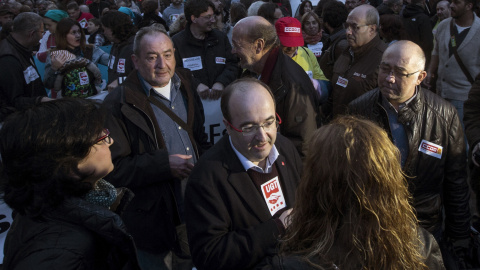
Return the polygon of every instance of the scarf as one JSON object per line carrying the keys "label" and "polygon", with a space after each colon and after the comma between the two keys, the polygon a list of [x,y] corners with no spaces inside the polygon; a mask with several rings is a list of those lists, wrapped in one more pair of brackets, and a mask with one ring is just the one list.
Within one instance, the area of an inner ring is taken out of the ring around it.
{"label": "scarf", "polygon": [[316,44],[321,41],[322,35],[322,31],[319,31],[317,34],[313,35],[309,35],[304,32],[302,32],[303,38],[306,44],[312,44],[312,45]]}
{"label": "scarf", "polygon": [[84,197],[85,200],[91,203],[99,206],[103,206],[109,208],[115,201],[117,196],[117,192],[114,186],[110,183],[103,179],[99,179],[101,180],[97,181],[93,189],[88,192]]}

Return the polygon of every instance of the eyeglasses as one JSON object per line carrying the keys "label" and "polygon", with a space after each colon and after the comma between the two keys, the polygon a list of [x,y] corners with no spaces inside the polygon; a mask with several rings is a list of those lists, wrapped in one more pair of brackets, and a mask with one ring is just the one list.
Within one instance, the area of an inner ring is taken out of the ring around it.
{"label": "eyeglasses", "polygon": [[95,140],[95,144],[99,143],[103,141],[105,141],[105,143],[110,144],[112,143],[112,138],[110,137],[110,133],[108,129],[104,129],[103,132],[105,134]]}
{"label": "eyeglasses", "polygon": [[410,73],[403,73],[398,70],[394,69],[396,68],[391,68],[387,65],[385,65],[381,64],[380,66],[379,64],[379,72],[383,74],[388,74],[388,76],[392,76],[397,79],[408,78],[412,75],[421,71],[422,70],[418,70],[414,72]]}
{"label": "eyeglasses", "polygon": [[74,31],[68,33],[74,36],[76,36],[78,34],[80,37],[81,35],[81,30],[78,30]]}
{"label": "eyeglasses", "polygon": [[248,136],[252,135],[256,133],[260,127],[266,132],[268,132],[272,130],[272,128],[276,129],[282,122],[282,121],[280,117],[276,112],[276,115],[278,119],[278,121],[275,119],[269,120],[263,124],[261,125],[251,125],[251,124],[241,127],[241,129],[236,128],[228,121],[226,121],[229,126],[236,131],[242,133],[243,136]]}
{"label": "eyeglasses", "polygon": [[372,24],[357,25],[356,23],[350,23],[346,22],[342,24],[344,25],[343,26],[345,30],[346,30],[350,29],[352,32],[356,32],[360,30],[361,27],[372,25]]}
{"label": "eyeglasses", "polygon": [[208,20],[206,21],[212,21],[210,20],[215,19],[215,14],[212,14],[208,15],[198,17],[201,18]]}

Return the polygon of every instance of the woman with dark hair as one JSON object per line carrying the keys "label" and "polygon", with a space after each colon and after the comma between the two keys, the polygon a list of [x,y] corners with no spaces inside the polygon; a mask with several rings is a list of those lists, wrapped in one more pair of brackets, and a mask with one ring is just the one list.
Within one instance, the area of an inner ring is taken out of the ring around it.
{"label": "woman with dark hair", "polygon": [[100,18],[105,35],[109,41],[114,42],[110,54],[108,64],[108,90],[111,91],[123,82],[123,81],[134,68],[131,56],[133,53],[133,43],[136,32],[136,28],[133,24],[129,16],[119,11],[110,11]]}
{"label": "woman with dark hair", "polygon": [[400,163],[400,152],[390,140],[386,132],[372,122],[349,116],[335,119],[331,124],[322,127],[315,132],[311,138],[311,147],[304,164],[304,172],[296,193],[296,204],[290,218],[291,222],[280,245],[281,255],[274,258],[273,269],[338,269],[347,270],[370,269],[444,269],[440,250],[432,235],[418,225],[413,208],[408,202],[411,198]]}
{"label": "woman with dark hair", "polygon": [[299,7],[299,10],[297,18],[300,22],[305,13],[312,11],[313,11],[313,6],[311,1],[307,0],[303,1],[302,1]]}
{"label": "woman with dark hair", "polygon": [[158,15],[159,13],[159,7],[157,1],[149,0],[147,0],[142,2],[143,14],[142,20],[140,21],[138,25],[138,29],[152,25],[156,23],[160,24],[164,26],[166,31],[169,31],[169,27],[168,27],[166,22],[163,18]]}
{"label": "woman with dark hair", "polygon": [[379,32],[380,36],[384,41],[390,45],[396,41],[405,39],[405,31],[402,18],[398,15],[394,14],[386,14],[381,16],[380,17],[380,23]]}
{"label": "woman with dark hair", "polygon": [[103,126],[105,115],[93,101],[82,99],[71,99],[67,98],[39,104],[25,111],[18,112],[7,118],[0,132],[0,151],[3,162],[0,175],[0,190],[4,195],[4,200],[14,211],[14,220],[6,238],[4,251],[5,255],[3,263],[5,269],[139,269],[133,239],[127,232],[123,222],[115,212],[120,213],[133,196],[126,188],[116,189],[102,178],[114,169],[109,148],[114,143],[108,132]]}
{"label": "woman with dark hair", "polygon": [[279,6],[274,3],[270,2],[269,2],[262,4],[258,10],[258,11],[257,15],[262,17],[269,21],[272,25],[275,25],[275,23],[278,19],[283,17],[283,14]]}
{"label": "woman with dark hair", "polygon": [[317,58],[317,61],[319,61],[322,52],[323,44],[322,39],[323,35],[323,31],[322,22],[318,16],[312,11],[305,13],[301,19],[302,31],[303,37],[305,42],[305,46],[312,50]]}
{"label": "woman with dark hair", "polygon": [[64,18],[58,22],[55,35],[56,47],[47,57],[45,68],[44,84],[46,88],[52,89],[55,91],[61,91],[62,96],[81,97],[89,97],[97,94],[96,85],[101,85],[101,74],[96,65],[98,63],[108,65],[108,54],[99,48],[86,43],[86,37],[79,23],[69,18]]}

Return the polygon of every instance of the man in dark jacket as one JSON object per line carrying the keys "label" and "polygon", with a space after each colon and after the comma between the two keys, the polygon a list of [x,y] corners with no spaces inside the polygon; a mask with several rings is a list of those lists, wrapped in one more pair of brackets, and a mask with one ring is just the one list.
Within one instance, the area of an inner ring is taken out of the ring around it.
{"label": "man in dark jacket", "polygon": [[13,32],[4,40],[0,44],[0,122],[3,122],[6,116],[17,110],[24,109],[42,101],[49,100],[31,53],[38,44],[44,32],[44,27],[42,18],[37,14],[29,12],[25,12],[17,16],[13,23]]}
{"label": "man in dark jacket", "polygon": [[349,103],[356,98],[377,86],[378,65],[382,55],[387,46],[378,36],[379,18],[377,10],[373,7],[369,5],[362,5],[354,9],[348,16],[345,24],[346,34],[349,46],[336,61],[333,70],[333,76],[331,81],[333,86],[332,97],[332,116],[334,117],[345,113]]}
{"label": "man in dark jacket", "polygon": [[275,98],[277,112],[280,116],[283,122],[280,133],[291,140],[303,158],[305,156],[309,146],[308,143],[309,137],[317,127],[317,119],[318,107],[315,103],[315,90],[308,76],[302,68],[289,57],[283,54],[279,47],[279,41],[274,26],[262,17],[256,16],[252,16],[243,19],[238,22],[233,29],[232,42],[233,46],[232,50],[239,58],[241,67],[249,71],[245,73],[251,73],[271,88]]}
{"label": "man in dark jacket", "polygon": [[425,4],[425,0],[411,0],[411,3],[405,7],[402,14],[405,32],[407,35],[406,39],[414,42],[422,48],[426,56],[426,60],[427,68],[430,62],[431,54],[433,48],[433,38],[432,25],[429,16],[425,12],[424,8]]}
{"label": "man in dark jacket", "polygon": [[175,47],[175,56],[177,67],[181,67],[190,69],[195,77],[200,83],[197,88],[198,92],[203,99],[218,99],[221,95],[221,91],[238,77],[240,71],[237,65],[237,59],[231,54],[231,46],[227,36],[222,32],[213,28],[215,17],[214,13],[215,7],[210,1],[204,0],[190,0],[185,3],[184,9],[187,25],[185,29],[172,37]]}
{"label": "man in dark jacket", "polygon": [[301,160],[293,144],[287,139],[277,133],[277,129],[283,122],[276,116],[274,98],[266,85],[253,78],[244,78],[233,83],[225,89],[221,104],[224,121],[228,133],[210,150],[202,157],[190,176],[186,193],[186,222],[193,260],[198,270],[222,270],[251,269],[265,259],[276,254],[279,237],[284,233],[287,226],[286,218],[295,202],[295,191],[300,178],[301,168]]}
{"label": "man in dark jacket", "polygon": [[107,96],[104,102],[113,115],[106,124],[116,142],[111,149],[115,170],[106,178],[116,186],[125,186],[132,190],[136,195],[124,214],[124,220],[137,245],[140,265],[144,269],[162,269],[173,265],[174,269],[192,269],[183,222],[183,205],[186,180],[199,156],[207,146],[203,127],[204,119],[203,108],[190,72],[184,69],[175,69],[175,63],[173,43],[164,30],[155,26],[141,28],[135,37],[133,61],[136,69],[127,78],[124,83]]}
{"label": "man in dark jacket", "polygon": [[[419,86],[426,76],[425,67],[425,57],[421,48],[417,45],[409,41],[400,41],[393,44],[384,52],[379,69],[378,82],[379,87],[363,95],[352,102],[349,107],[351,113],[363,116],[377,123],[388,132],[395,145],[400,149],[402,168],[408,177],[409,189],[413,197],[413,202],[420,225],[434,235],[438,242],[442,242],[444,236],[458,246],[463,246],[469,238],[470,219],[469,196],[469,189],[466,181],[467,177],[464,135],[456,109],[449,103],[427,90],[423,90]],[[445,214],[445,230],[443,233],[443,210]]]}

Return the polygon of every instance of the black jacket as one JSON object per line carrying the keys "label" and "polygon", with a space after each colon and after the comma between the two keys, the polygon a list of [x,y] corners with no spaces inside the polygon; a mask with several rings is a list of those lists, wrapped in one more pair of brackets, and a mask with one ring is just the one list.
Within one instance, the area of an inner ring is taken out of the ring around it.
{"label": "black jacket", "polygon": [[134,66],[131,57],[133,53],[133,46],[135,35],[120,43],[113,45],[109,56],[108,69],[108,84],[109,84],[120,77],[119,81],[119,85],[122,83],[134,68]]}
{"label": "black jacket", "polygon": [[199,82],[204,84],[211,88],[216,82],[222,83],[225,87],[239,77],[240,69],[238,66],[238,58],[231,53],[232,49],[228,38],[224,33],[214,29],[207,33],[204,40],[199,40],[194,37],[190,30],[190,24],[185,29],[172,37],[175,48],[175,58],[177,67],[184,67],[183,63],[183,59],[200,56],[203,68],[192,72],[194,76]]}
{"label": "black jacket", "polygon": [[[403,125],[408,138],[409,152],[403,170],[408,176],[409,189],[413,197],[413,205],[417,212],[417,217],[421,226],[433,234],[442,228],[443,208],[446,214],[445,229],[447,236],[458,239],[469,237],[470,216],[469,199],[469,191],[467,183],[467,174],[464,135],[461,123],[456,110],[452,105],[430,91],[419,89],[415,98],[399,111],[398,119]],[[390,128],[386,111],[382,106],[380,92],[378,88],[366,93],[350,103],[349,108],[351,114],[357,114],[367,118],[380,125],[391,136]],[[423,140],[439,145],[444,148],[440,151],[440,158],[428,155],[420,151]]]}
{"label": "black jacket", "polygon": [[[192,172],[187,185],[185,205],[187,232],[193,260],[198,270],[243,269],[250,269],[265,258],[276,254],[276,248],[282,229],[271,215],[263,197],[244,168],[230,144],[229,136],[225,135],[222,139],[213,146],[199,161]],[[284,136],[278,135],[275,145],[279,153],[276,164],[287,208],[293,207],[295,200],[295,191],[300,179],[301,169],[301,160],[293,145]]]}
{"label": "black jacket", "polygon": [[[105,178],[115,186],[125,186],[132,190],[136,195],[127,209],[123,217],[128,229],[132,234],[139,249],[151,251],[155,253],[177,248],[175,226],[180,224],[172,183],[179,180],[172,176],[169,163],[169,155],[149,101],[138,78],[136,69],[127,78],[125,82],[106,97],[104,103],[111,114],[107,120],[106,126],[110,131],[115,143],[110,147],[115,168],[116,169]],[[180,77],[182,84],[180,88],[186,104],[188,116],[187,124],[192,128],[195,140],[191,142],[198,150],[199,155],[208,147],[207,136],[204,132],[204,118],[203,107],[196,91],[196,85],[190,85],[193,79],[189,70],[177,69],[176,74]]]}
{"label": "black jacket", "polygon": [[425,14],[425,10],[420,6],[411,4],[405,7],[402,14],[403,18],[404,27],[406,35],[406,39],[411,41],[415,43],[421,47],[425,54],[426,58],[426,66],[428,66],[433,48],[433,36],[432,29],[433,27],[430,21],[430,17]]}
{"label": "black jacket", "polygon": [[58,207],[53,210],[46,212],[38,219],[33,219],[27,216],[17,214],[7,235],[4,248],[5,255],[3,268],[20,270],[41,269],[74,269],[123,270],[139,269],[133,237],[127,233],[124,223],[118,215],[104,207],[95,205],[79,198],[69,198]]}
{"label": "black jacket", "polygon": [[[3,122],[4,118],[15,111],[25,109],[35,104],[40,102],[41,98],[47,96],[41,77],[34,63],[31,50],[22,46],[10,35],[0,43],[0,122]],[[26,70],[30,71],[30,75],[38,77],[31,82],[29,77],[24,74]],[[27,83],[27,77],[29,80]]]}

